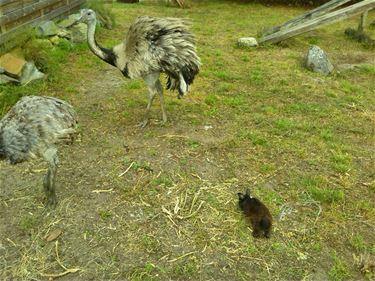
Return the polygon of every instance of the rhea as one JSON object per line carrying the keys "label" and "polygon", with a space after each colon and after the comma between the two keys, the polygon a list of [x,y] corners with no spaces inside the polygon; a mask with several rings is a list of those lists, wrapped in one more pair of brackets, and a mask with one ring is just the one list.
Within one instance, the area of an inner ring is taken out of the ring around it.
{"label": "rhea", "polygon": [[148,124],[150,108],[157,93],[159,96],[163,123],[167,122],[167,116],[165,108],[163,93],[163,88],[160,81],[160,74],[164,73],[168,76],[167,85],[167,89],[178,90],[178,99],[187,94],[189,86],[193,81],[199,70],[201,63],[196,51],[194,35],[189,30],[186,20],[175,18],[161,18],[145,16],[138,17],[130,26],[124,41],[112,48],[104,48],[97,43],[95,37],[95,32],[97,21],[95,12],[90,9],[82,9],[79,21],[86,23],[88,26],[87,39],[90,50],[97,56],[104,61],[118,68],[125,77],[132,79],[143,79],[146,83],[149,93],[149,98],[144,119],[140,127],[144,127]]}
{"label": "rhea", "polygon": [[47,206],[55,207],[57,201],[55,187],[55,182],[58,163],[57,144],[64,142],[73,142],[77,126],[77,121],[76,114],[72,106],[65,102],[59,99],[51,97],[33,96],[25,96],[18,101],[7,113],[0,122],[0,159],[7,160],[12,164],[20,163],[38,157],[43,158],[48,164],[48,170],[44,178],[43,184],[45,193],[47,198]]}

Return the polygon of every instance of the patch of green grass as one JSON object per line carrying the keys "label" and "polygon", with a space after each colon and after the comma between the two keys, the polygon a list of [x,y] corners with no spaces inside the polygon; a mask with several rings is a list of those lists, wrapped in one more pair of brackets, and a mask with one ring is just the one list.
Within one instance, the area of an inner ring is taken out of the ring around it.
{"label": "patch of green grass", "polygon": [[113,215],[111,211],[109,210],[105,210],[103,209],[98,211],[98,215],[99,215],[101,219],[106,220],[112,217]]}
{"label": "patch of green grass", "polygon": [[370,64],[361,66],[361,68],[360,68],[362,72],[373,75],[374,77],[375,75],[375,66],[373,65],[368,65]]}
{"label": "patch of green grass", "polygon": [[158,177],[151,180],[150,182],[150,186],[155,187],[163,186],[164,187],[169,187],[173,185],[173,181],[170,177],[165,175],[162,175]]}
{"label": "patch of green grass", "polygon": [[246,101],[244,97],[243,96],[235,95],[233,96],[224,96],[222,100],[225,105],[232,107],[237,107],[242,106],[246,104]]}
{"label": "patch of green grass", "polygon": [[236,75],[227,71],[221,70],[219,71],[214,71],[213,74],[218,78],[223,81],[234,81],[239,79],[240,78]]}
{"label": "patch of green grass", "polygon": [[259,135],[259,134],[248,129],[241,129],[239,133],[238,132],[238,137],[242,140],[247,140],[251,141],[252,144],[257,145],[264,145],[267,143],[266,139]]}
{"label": "patch of green grass", "polygon": [[333,167],[336,171],[340,173],[344,173],[348,172],[351,168],[351,157],[346,153],[338,152],[336,151],[332,153],[331,160]]}
{"label": "patch of green grass", "polygon": [[364,239],[361,234],[355,234],[350,240],[350,244],[359,252],[364,251],[367,247],[366,243]]}
{"label": "patch of green grass", "polygon": [[22,217],[21,218],[19,222],[19,226],[21,230],[25,231],[29,231],[36,226],[37,222],[37,218],[35,216],[31,215],[26,215]]}
{"label": "patch of green grass", "polygon": [[144,106],[144,102],[140,100],[133,99],[129,99],[127,102],[127,104],[126,104],[128,108],[139,108],[140,106]]}
{"label": "patch of green grass", "polygon": [[200,142],[193,140],[189,140],[188,143],[189,146],[193,149],[199,148],[201,146]]}
{"label": "patch of green grass", "polygon": [[153,280],[157,280],[161,279],[156,276],[156,275],[158,271],[157,267],[152,263],[148,262],[146,263],[145,263],[143,267],[139,267],[133,270],[132,274],[131,272],[130,280],[134,281]]}
{"label": "patch of green grass", "polygon": [[154,237],[150,235],[143,235],[141,239],[141,243],[145,249],[148,253],[152,253],[161,255],[162,253],[162,248],[160,242]]}
{"label": "patch of green grass", "polygon": [[293,112],[310,113],[316,113],[322,110],[321,106],[317,104],[299,102],[291,104],[287,107],[287,108],[289,112]]}
{"label": "patch of green grass", "polygon": [[133,90],[134,89],[141,89],[142,87],[142,81],[138,80],[129,80],[125,85],[127,89]]}
{"label": "patch of green grass", "polygon": [[321,130],[320,131],[320,137],[325,141],[333,141],[335,138],[335,136],[333,132],[331,131],[333,130],[327,129],[323,129]]}
{"label": "patch of green grass", "polygon": [[253,83],[257,85],[263,85],[265,81],[264,72],[264,70],[258,66],[251,70],[249,78],[250,78],[251,83]]}
{"label": "patch of green grass", "polygon": [[199,263],[196,257],[195,256],[191,256],[182,261],[176,262],[178,263],[174,266],[173,273],[173,277],[176,278],[190,279],[189,276],[191,276],[199,270]]}
{"label": "patch of green grass", "polygon": [[334,281],[341,281],[346,279],[350,276],[347,264],[341,259],[335,255],[333,257],[333,264],[328,274],[329,278],[329,280]]}
{"label": "patch of green grass", "polygon": [[336,189],[321,188],[315,187],[311,187],[307,189],[307,190],[310,195],[314,200],[319,201],[323,203],[329,203],[342,201],[345,197],[345,195],[343,191]]}
{"label": "patch of green grass", "polygon": [[206,96],[205,99],[205,103],[210,106],[214,106],[217,102],[218,101],[217,97],[213,94],[210,94]]}

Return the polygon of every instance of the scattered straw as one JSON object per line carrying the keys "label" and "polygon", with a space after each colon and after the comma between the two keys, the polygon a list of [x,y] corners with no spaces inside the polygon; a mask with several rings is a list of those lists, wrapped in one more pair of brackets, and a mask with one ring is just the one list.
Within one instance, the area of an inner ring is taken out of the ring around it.
{"label": "scattered straw", "polygon": [[114,191],[113,190],[113,188],[109,188],[111,189],[101,190],[94,190],[91,192],[99,194],[100,193],[106,193]]}
{"label": "scattered straw", "polygon": [[127,173],[135,163],[134,160],[125,171],[118,176],[119,177],[121,177]]}
{"label": "scattered straw", "polygon": [[64,266],[60,260],[58,252],[58,241],[55,242],[55,246],[56,260],[57,262],[65,271],[61,273],[49,273],[51,274],[45,273],[40,273],[41,276],[48,277],[52,277],[56,278],[57,277],[61,277],[66,275],[70,273],[74,273],[79,271],[82,269],[78,268],[70,268],[70,269]]}
{"label": "scattered straw", "polygon": [[195,251],[191,252],[190,252],[178,257],[174,259],[168,260],[169,263],[174,262],[183,258],[191,255],[195,253]]}

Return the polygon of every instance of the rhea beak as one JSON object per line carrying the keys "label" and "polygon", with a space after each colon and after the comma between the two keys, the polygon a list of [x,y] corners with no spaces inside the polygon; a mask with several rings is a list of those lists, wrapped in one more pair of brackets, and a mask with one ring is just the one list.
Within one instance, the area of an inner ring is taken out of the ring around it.
{"label": "rhea beak", "polygon": [[82,21],[87,10],[88,9],[81,9],[80,11],[80,15],[79,16],[76,20],[76,23],[81,22],[82,22]]}

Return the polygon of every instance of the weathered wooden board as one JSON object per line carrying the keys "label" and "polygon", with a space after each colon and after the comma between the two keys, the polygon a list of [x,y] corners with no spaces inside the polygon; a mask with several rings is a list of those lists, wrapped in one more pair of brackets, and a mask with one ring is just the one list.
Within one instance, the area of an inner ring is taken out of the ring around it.
{"label": "weathered wooden board", "polygon": [[326,14],[320,16],[313,19],[291,27],[287,29],[276,32],[265,36],[260,39],[258,43],[275,43],[289,38],[312,30],[322,26],[343,20],[349,17],[357,15],[363,13],[368,10],[375,8],[375,0],[365,0],[360,2],[333,12]]}
{"label": "weathered wooden board", "polygon": [[[41,21],[55,18],[64,14],[78,7],[86,1],[84,0],[26,0],[20,1],[4,0],[0,0],[0,45],[6,42],[20,29],[30,26],[34,26]],[[13,9],[3,9],[4,7],[8,7],[8,5],[12,5]],[[18,5],[14,4],[18,3]]]}
{"label": "weathered wooden board", "polygon": [[281,30],[284,30],[308,20],[315,18],[335,9],[353,0],[333,0],[331,1],[326,3],[308,12],[290,20],[281,25],[274,27],[271,28],[263,32],[263,37],[264,36],[277,32]]}

